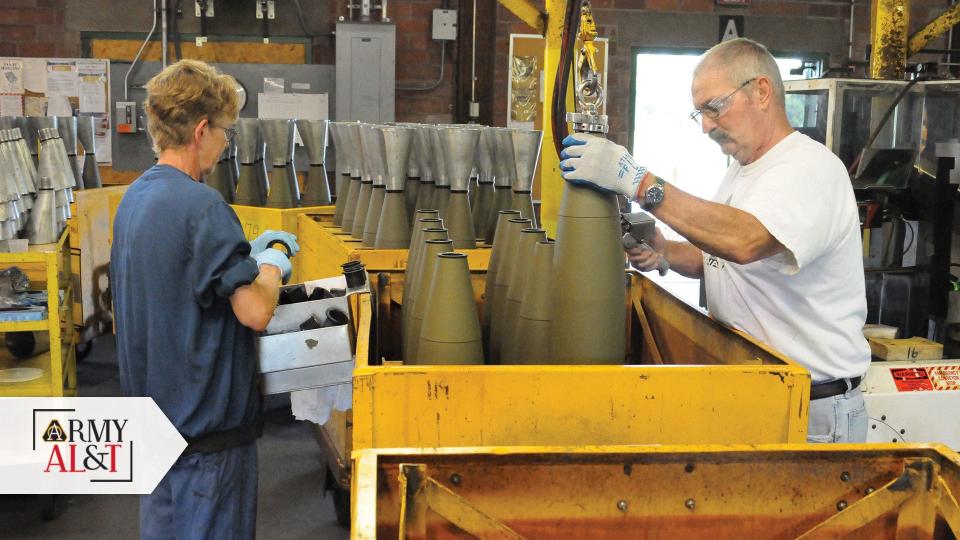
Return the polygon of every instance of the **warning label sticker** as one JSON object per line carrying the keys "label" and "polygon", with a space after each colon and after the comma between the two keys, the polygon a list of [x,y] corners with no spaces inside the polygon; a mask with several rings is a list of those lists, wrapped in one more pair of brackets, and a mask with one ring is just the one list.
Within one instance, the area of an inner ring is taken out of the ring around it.
{"label": "warning label sticker", "polygon": [[933,386],[936,390],[960,390],[960,365],[952,365],[948,366],[939,366],[926,368]]}
{"label": "warning label sticker", "polygon": [[930,379],[927,368],[892,368],[889,370],[899,392],[914,391],[930,391],[935,389]]}

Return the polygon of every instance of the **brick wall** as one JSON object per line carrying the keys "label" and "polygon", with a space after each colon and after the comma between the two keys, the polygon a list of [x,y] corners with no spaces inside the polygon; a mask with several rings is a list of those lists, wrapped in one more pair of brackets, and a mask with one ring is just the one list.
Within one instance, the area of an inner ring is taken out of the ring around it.
{"label": "brick wall", "polygon": [[396,121],[435,123],[450,123],[454,121],[453,115],[455,96],[455,61],[457,50],[456,41],[445,42],[443,78],[434,90],[403,90],[399,88],[423,88],[435,85],[440,74],[441,44],[431,38],[432,10],[441,7],[441,0],[402,0],[390,2],[389,15],[397,27],[396,74],[398,89],[396,93]]}
{"label": "brick wall", "polygon": [[68,31],[65,24],[65,0],[1,0],[0,5],[0,56],[45,57],[80,57],[80,44],[79,33]]}

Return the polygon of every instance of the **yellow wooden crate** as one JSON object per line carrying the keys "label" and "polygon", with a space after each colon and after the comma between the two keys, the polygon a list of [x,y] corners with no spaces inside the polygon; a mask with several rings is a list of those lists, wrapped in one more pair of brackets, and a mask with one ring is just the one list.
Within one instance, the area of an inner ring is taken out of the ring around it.
{"label": "yellow wooden crate", "polygon": [[691,538],[773,540],[792,538],[947,538],[960,537],[960,457],[943,445],[837,445],[526,447],[371,449],[354,452],[353,539],[396,538],[548,538],[581,539],[630,538],[683,539]]}
{"label": "yellow wooden crate", "polygon": [[913,337],[902,339],[868,338],[873,356],[883,360],[894,361],[911,361],[938,360],[943,357],[943,344],[920,337]]}
{"label": "yellow wooden crate", "polygon": [[[389,360],[396,359],[399,311],[402,300],[402,274],[394,272],[375,280],[377,291],[376,307],[366,297],[356,313],[359,323],[351,410],[333,413],[318,438],[341,490],[350,484],[349,457],[352,451],[373,448],[434,448],[534,445],[573,446],[643,444],[726,444],[803,443],[806,439],[810,386],[810,374],[801,366],[746,335],[729,328],[680,301],[649,280],[633,275],[627,300],[632,308],[628,324],[629,365],[585,366],[403,366]],[[474,274],[474,288],[479,291],[485,274]],[[652,365],[657,357],[664,365]],[[388,361],[377,365],[383,355]]]}
{"label": "yellow wooden crate", "polygon": [[[302,249],[303,242],[299,239],[298,222],[298,217],[305,214],[328,215],[332,216],[334,212],[334,206],[318,206],[283,209],[259,207],[236,205],[231,205],[241,223],[246,239],[252,240],[267,230],[281,230],[298,235],[298,241]],[[292,267],[291,283],[296,283],[305,280],[300,277],[302,263],[304,258],[301,254],[291,259]]]}
{"label": "yellow wooden crate", "polygon": [[76,337],[73,322],[74,304],[72,300],[73,286],[70,270],[69,230],[65,230],[56,244],[31,246],[28,252],[0,254],[0,269],[16,266],[26,273],[31,283],[31,290],[44,290],[48,293],[47,318],[39,321],[0,322],[0,333],[15,332],[49,333],[50,351],[24,359],[17,359],[5,348],[0,349],[0,370],[11,368],[36,368],[43,372],[39,378],[27,381],[0,383],[0,397],[66,396],[75,395],[77,386],[75,349]]}
{"label": "yellow wooden crate", "polygon": [[[332,213],[323,215],[301,215],[298,219],[298,240],[302,251],[300,281],[305,281],[327,277],[341,273],[341,265],[350,261],[361,261],[369,272],[392,272],[406,270],[408,249],[378,249],[363,247],[361,241],[351,238],[350,234],[332,224]],[[467,255],[469,268],[473,271],[485,271],[488,267],[491,248],[482,246],[475,249],[457,250]]]}

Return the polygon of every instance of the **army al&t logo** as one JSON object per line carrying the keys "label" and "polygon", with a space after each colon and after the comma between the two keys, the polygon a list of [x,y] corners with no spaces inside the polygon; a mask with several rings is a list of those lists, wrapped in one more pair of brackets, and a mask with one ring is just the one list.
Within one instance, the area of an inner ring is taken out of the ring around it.
{"label": "army al&t logo", "polygon": [[[40,433],[40,438],[43,443],[48,443],[49,453],[43,473],[90,474],[90,482],[132,482],[134,465],[133,460],[133,441],[124,438],[124,429],[130,419],[124,418],[75,418],[69,413],[76,413],[73,409],[50,410],[46,409],[33,409],[35,419],[39,413],[60,413],[49,420],[46,428]],[[65,418],[62,423],[60,417]]]}
{"label": "army al&t logo", "polygon": [[4,479],[0,484],[0,494],[150,494],[187,446],[186,442],[152,399],[143,397],[65,397],[61,398],[0,398],[0,418],[4,419],[4,437],[0,437],[0,470]]}

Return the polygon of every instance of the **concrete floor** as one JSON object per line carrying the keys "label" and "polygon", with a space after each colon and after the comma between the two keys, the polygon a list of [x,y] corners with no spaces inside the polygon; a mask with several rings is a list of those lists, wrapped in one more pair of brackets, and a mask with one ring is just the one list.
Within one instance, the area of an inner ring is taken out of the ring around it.
{"label": "concrete floor", "polygon": [[[265,402],[265,433],[258,442],[259,460],[259,484],[257,530],[258,537],[273,539],[347,539],[349,532],[336,524],[331,497],[322,495],[323,465],[320,452],[307,424],[293,420],[287,396],[272,396]],[[37,496],[0,496],[0,539],[55,539],[68,538],[77,540],[126,539],[138,537],[138,497],[126,495],[106,496],[67,495],[62,497],[63,505],[59,517],[49,522],[40,519]],[[97,340],[91,354],[78,365],[79,396],[120,396],[117,362],[113,337],[105,336]]]}

